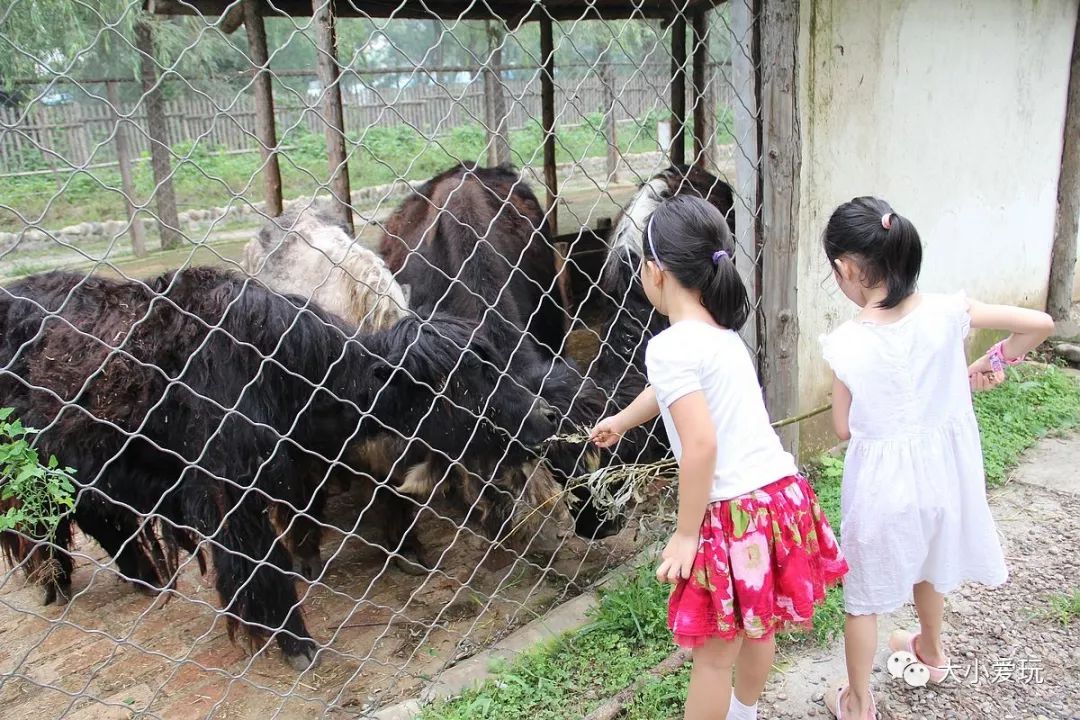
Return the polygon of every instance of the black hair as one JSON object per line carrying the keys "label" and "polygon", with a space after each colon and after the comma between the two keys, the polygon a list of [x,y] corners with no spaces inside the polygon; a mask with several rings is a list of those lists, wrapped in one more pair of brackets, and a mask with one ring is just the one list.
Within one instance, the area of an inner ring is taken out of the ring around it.
{"label": "black hair", "polygon": [[872,287],[884,282],[888,293],[878,306],[884,309],[894,308],[915,292],[922,262],[922,245],[917,229],[907,218],[895,212],[887,202],[875,197],[865,196],[856,198],[839,206],[832,214],[827,224],[823,239],[824,250],[835,272],[835,260],[847,255],[852,256],[860,267],[866,284]]}
{"label": "black hair", "polygon": [[660,203],[647,222],[643,238],[643,253],[645,258],[655,261],[663,271],[671,273],[680,284],[689,289],[700,291],[702,304],[719,325],[735,330],[741,329],[749,316],[750,306],[747,291],[735,266],[735,243],[725,217],[714,205],[698,197],[683,194]]}

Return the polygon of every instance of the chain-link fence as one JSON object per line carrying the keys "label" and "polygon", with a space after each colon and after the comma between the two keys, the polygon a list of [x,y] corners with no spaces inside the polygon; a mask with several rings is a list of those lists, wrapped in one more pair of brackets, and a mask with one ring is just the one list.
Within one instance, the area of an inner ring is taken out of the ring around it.
{"label": "chain-link fence", "polygon": [[760,76],[754,3],[426,3],[13,1],[0,16],[0,356],[3,546],[12,568],[0,586],[0,700],[6,717],[313,717],[366,714],[415,693],[440,672],[574,594],[664,534],[669,451],[659,425],[630,433],[613,451],[597,451],[582,435],[592,423],[624,406],[644,387],[644,343],[661,327],[638,282],[643,222],[662,199],[681,193],[701,194],[727,215],[755,309],[746,342],[763,362]]}

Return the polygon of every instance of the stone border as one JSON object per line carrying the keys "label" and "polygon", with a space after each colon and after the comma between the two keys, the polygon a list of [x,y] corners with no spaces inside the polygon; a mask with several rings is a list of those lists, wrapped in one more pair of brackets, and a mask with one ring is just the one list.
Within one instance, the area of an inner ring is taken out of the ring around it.
{"label": "stone border", "polygon": [[496,675],[490,668],[495,661],[511,661],[543,642],[555,639],[564,634],[584,627],[589,622],[588,613],[599,605],[599,591],[625,577],[656,556],[662,548],[662,542],[648,546],[628,561],[610,571],[590,590],[554,607],[542,616],[520,628],[488,649],[467,658],[444,670],[415,697],[371,713],[362,713],[359,717],[375,720],[415,720],[427,706],[437,701],[455,698],[470,690],[475,689]]}

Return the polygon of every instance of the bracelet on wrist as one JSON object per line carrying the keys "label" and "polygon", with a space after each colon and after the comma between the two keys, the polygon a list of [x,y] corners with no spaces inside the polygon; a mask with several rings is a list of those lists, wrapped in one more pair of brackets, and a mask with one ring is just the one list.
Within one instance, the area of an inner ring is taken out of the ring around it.
{"label": "bracelet on wrist", "polygon": [[1004,347],[1005,341],[1002,340],[990,348],[987,354],[991,367],[994,372],[1002,372],[1006,366],[1013,366],[1022,363],[1025,359],[1027,355],[1022,355],[1016,358],[1010,359],[1005,357],[1004,352]]}

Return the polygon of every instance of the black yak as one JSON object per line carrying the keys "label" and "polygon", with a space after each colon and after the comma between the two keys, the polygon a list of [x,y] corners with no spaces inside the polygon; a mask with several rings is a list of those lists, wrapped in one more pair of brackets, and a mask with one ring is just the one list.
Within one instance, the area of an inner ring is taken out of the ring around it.
{"label": "black yak", "polygon": [[[558,540],[551,535],[558,522],[550,521],[568,516],[565,502],[550,502],[562,489],[544,465],[529,460],[522,465],[506,465],[493,475],[463,472],[462,467],[453,467],[443,458],[418,448],[407,454],[405,441],[393,433],[371,439],[354,460],[358,468],[381,482],[389,481],[392,492],[383,491],[378,498],[390,503],[378,511],[395,520],[393,531],[412,528],[418,508],[429,503],[436,492],[450,496],[464,513],[480,520],[480,527],[492,540],[499,540],[515,526],[518,530],[509,540],[518,549],[546,553]],[[292,208],[279,217],[268,220],[244,249],[243,269],[278,292],[307,297],[325,309],[332,309],[351,323],[370,330],[383,330],[411,313],[406,308],[406,295],[379,255],[361,246],[333,216],[316,207]],[[430,565],[413,533],[387,537],[391,548],[401,548],[395,559],[405,572],[416,572]]]}
{"label": "black yak", "polygon": [[145,589],[169,588],[176,580],[180,548],[212,562],[217,593],[229,617],[230,637],[240,628],[255,642],[274,637],[291,665],[302,669],[313,661],[317,650],[301,616],[288,553],[270,522],[275,509],[285,508],[292,533],[316,529],[322,493],[311,487],[309,463],[329,469],[367,438],[389,432],[416,439],[452,459],[487,457],[493,467],[500,461],[524,462],[555,427],[550,406],[499,378],[491,368],[491,351],[468,322],[434,316],[428,324],[406,317],[385,331],[362,335],[342,321],[293,297],[282,297],[254,281],[217,269],[195,268],[166,274],[146,282],[123,282],[58,272],[28,278],[0,291],[0,394],[26,424],[40,428],[39,449],[78,469],[74,514],[62,521],[48,550],[30,545],[26,537],[9,531],[0,537],[7,553],[33,576],[47,562],[45,602],[70,598],[72,520],[108,552],[123,575]]}
{"label": "black yak", "polygon": [[[581,430],[613,408],[598,383],[587,379],[572,362],[562,357],[567,314],[555,297],[556,261],[544,212],[534,194],[514,170],[508,167],[482,168],[461,164],[436,176],[406,198],[386,222],[380,250],[401,284],[409,284],[412,308],[424,317],[437,309],[476,320],[493,345],[504,353],[503,368],[512,378],[551,403],[563,416],[562,430]],[[545,456],[548,464],[563,480],[596,470],[603,463],[603,454],[586,444],[553,442]],[[619,531],[621,519],[603,519],[589,501],[588,488],[576,487],[575,530],[581,536],[600,539]]]}
{"label": "black yak", "polygon": [[438,175],[409,195],[386,221],[379,250],[400,284],[410,286],[411,306],[480,320],[487,335],[501,347],[514,349],[524,335],[545,347],[549,355],[560,352],[566,332],[567,315],[556,298],[556,262],[545,212],[531,190],[513,169],[505,166],[486,168],[460,164]]}

